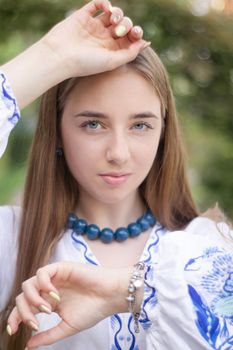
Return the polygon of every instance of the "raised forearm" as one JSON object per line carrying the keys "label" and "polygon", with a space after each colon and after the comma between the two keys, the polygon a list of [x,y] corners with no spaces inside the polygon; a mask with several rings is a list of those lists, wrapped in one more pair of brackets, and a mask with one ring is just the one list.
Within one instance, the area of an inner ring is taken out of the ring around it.
{"label": "raised forearm", "polygon": [[10,83],[19,106],[21,109],[25,107],[54,85],[65,79],[66,79],[67,73],[64,68],[64,65],[60,57],[46,45],[42,39],[36,43],[19,55],[7,63],[0,67],[0,68],[6,75]]}

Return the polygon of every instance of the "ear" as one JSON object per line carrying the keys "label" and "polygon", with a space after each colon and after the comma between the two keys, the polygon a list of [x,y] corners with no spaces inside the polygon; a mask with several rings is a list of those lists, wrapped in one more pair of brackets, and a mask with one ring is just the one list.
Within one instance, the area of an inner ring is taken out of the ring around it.
{"label": "ear", "polygon": [[61,136],[60,135],[57,137],[56,146],[58,148],[63,148],[63,144]]}

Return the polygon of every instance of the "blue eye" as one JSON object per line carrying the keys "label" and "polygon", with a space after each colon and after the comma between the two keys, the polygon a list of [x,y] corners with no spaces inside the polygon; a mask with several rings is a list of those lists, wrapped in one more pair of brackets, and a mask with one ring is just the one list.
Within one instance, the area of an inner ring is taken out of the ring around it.
{"label": "blue eye", "polygon": [[137,129],[143,129],[145,126],[145,124],[139,123],[140,124],[136,124],[134,127]]}
{"label": "blue eye", "polygon": [[95,130],[100,128],[101,126],[99,121],[95,120],[87,120],[89,121],[84,121],[86,122],[82,123],[81,127],[87,129]]}
{"label": "blue eye", "polygon": [[93,129],[97,129],[98,125],[99,127],[99,122],[95,121],[89,121],[86,125],[87,127]]}
{"label": "blue eye", "polygon": [[144,123],[138,123],[133,126],[133,128],[137,130],[141,130],[145,131],[149,129],[153,129],[152,128],[149,124],[142,122]]}

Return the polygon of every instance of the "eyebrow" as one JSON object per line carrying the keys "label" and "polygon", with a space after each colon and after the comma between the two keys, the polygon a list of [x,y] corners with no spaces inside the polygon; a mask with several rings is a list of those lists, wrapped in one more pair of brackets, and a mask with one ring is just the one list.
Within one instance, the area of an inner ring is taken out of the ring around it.
{"label": "eyebrow", "polygon": [[[103,113],[92,111],[84,110],[86,111],[83,111],[74,115],[74,117],[89,117],[104,119],[108,119],[109,117],[109,116]],[[159,117],[153,113],[149,111],[145,111],[145,112],[138,113],[136,114],[130,115],[129,119],[143,119],[152,118],[159,119]]]}

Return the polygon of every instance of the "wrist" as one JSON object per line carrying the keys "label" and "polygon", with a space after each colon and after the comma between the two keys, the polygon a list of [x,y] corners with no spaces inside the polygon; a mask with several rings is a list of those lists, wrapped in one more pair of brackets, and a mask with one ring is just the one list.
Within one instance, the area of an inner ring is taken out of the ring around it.
{"label": "wrist", "polygon": [[70,78],[70,75],[66,66],[65,60],[60,56],[56,52],[49,44],[47,41],[46,36],[44,36],[34,45],[37,45],[37,49],[41,55],[41,59],[45,60],[46,64],[45,68],[50,75],[49,82],[51,86],[51,87],[65,80],[66,79]]}
{"label": "wrist", "polygon": [[[112,303],[113,307],[112,314],[116,313],[120,313],[129,312],[129,302],[126,298],[130,295],[128,290],[130,282],[132,275],[133,267],[129,267],[131,268],[124,268],[117,270],[117,279],[118,281],[115,287],[115,289],[112,293]],[[144,290],[144,277],[142,281],[142,286],[137,290],[136,295],[134,309],[135,312],[140,312],[141,306],[143,300]]]}
{"label": "wrist", "polygon": [[43,37],[42,37],[38,43],[42,48],[43,49],[50,60],[52,65],[57,68],[53,70],[53,72],[57,81],[56,83],[58,83],[67,79],[73,77],[67,62],[68,61],[64,54],[62,54],[63,48],[60,51],[58,41],[55,36],[55,38],[54,38],[52,33],[53,29]]}

